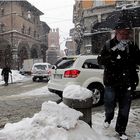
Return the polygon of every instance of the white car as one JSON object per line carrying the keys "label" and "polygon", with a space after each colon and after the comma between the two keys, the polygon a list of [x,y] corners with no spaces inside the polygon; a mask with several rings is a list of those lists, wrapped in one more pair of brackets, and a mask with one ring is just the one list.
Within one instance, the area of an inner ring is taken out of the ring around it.
{"label": "white car", "polygon": [[51,70],[50,70],[52,66],[51,64],[47,63],[35,63],[33,66],[31,71],[32,79],[34,82],[38,79],[42,81],[44,78],[48,81],[50,78]]}
{"label": "white car", "polygon": [[[53,68],[51,72],[51,77],[48,83],[48,88],[50,92],[53,92],[61,96],[63,91],[66,86],[75,84],[87,88],[91,90],[93,94],[93,105],[99,105],[103,103],[104,90],[103,77],[103,66],[100,66],[97,62],[97,55],[81,55],[79,56],[69,56],[61,58],[56,64]],[[140,91],[140,84],[138,87]]]}

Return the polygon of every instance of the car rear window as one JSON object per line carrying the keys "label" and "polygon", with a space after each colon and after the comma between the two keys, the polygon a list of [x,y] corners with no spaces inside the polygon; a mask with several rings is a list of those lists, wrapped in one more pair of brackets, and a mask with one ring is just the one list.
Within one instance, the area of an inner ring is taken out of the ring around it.
{"label": "car rear window", "polygon": [[58,69],[63,69],[68,68],[72,66],[76,59],[77,58],[65,58],[67,57],[63,58],[62,59],[57,61],[56,64],[55,64]]}
{"label": "car rear window", "polygon": [[44,70],[48,67],[45,65],[35,65],[34,68]]}

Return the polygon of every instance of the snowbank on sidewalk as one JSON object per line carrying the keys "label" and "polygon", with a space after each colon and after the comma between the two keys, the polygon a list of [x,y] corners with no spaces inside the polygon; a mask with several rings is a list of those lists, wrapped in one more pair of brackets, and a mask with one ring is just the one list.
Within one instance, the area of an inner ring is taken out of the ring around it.
{"label": "snowbank on sidewalk", "polygon": [[89,125],[79,119],[79,118],[82,114],[82,113],[70,108],[62,103],[58,104],[54,102],[43,102],[41,111],[33,116],[33,118],[27,118],[17,123],[11,124],[10,123],[5,125],[4,130],[3,128],[0,132],[0,139],[7,140],[98,140],[96,139],[101,140],[99,134],[98,136],[94,130],[93,132],[93,129],[89,127]]}

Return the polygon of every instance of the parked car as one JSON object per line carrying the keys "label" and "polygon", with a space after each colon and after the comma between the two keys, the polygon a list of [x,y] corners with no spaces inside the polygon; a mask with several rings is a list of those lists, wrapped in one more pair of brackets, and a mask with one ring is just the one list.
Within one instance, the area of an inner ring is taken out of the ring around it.
{"label": "parked car", "polygon": [[39,79],[40,80],[42,81],[44,78],[48,81],[50,78],[51,71],[50,70],[52,66],[51,64],[47,63],[35,63],[33,66],[31,71],[32,79],[34,82]]}
{"label": "parked car", "polygon": [[[52,67],[51,76],[51,77],[48,83],[48,87],[49,91],[57,94],[61,97],[62,97],[62,93],[63,91],[66,86],[74,84],[79,85],[88,89],[92,91],[93,95],[93,105],[99,105],[103,104],[104,91],[103,76],[103,66],[99,65],[97,62],[97,55],[81,55],[79,56],[70,56],[64,57],[57,61],[55,66]],[[140,91],[140,83],[136,89]],[[140,72],[139,75],[140,77]]]}

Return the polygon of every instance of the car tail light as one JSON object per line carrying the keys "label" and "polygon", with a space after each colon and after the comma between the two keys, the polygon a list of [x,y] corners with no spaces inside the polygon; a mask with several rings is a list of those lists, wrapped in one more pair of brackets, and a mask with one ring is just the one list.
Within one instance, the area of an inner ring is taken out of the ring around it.
{"label": "car tail light", "polygon": [[64,72],[64,77],[67,78],[76,78],[80,73],[80,71],[75,69],[76,70],[68,70]]}
{"label": "car tail light", "polygon": [[48,70],[48,74],[51,75],[51,70]]}

